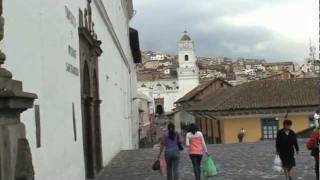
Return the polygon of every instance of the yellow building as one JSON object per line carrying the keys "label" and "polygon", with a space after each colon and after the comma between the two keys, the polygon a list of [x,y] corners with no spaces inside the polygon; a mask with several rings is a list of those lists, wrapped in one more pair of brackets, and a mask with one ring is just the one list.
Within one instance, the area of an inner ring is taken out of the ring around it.
{"label": "yellow building", "polygon": [[289,119],[293,121],[292,129],[296,132],[302,131],[310,127],[315,110],[319,109],[320,101],[320,78],[308,78],[306,79],[272,80],[262,80],[249,82],[238,86],[218,90],[211,94],[206,98],[195,104],[188,110],[196,116],[196,122],[200,129],[203,133],[208,143],[235,143],[239,142],[238,135],[242,127],[245,131],[244,142],[254,142],[262,140],[268,140],[275,139],[278,130],[282,128],[283,119]]}

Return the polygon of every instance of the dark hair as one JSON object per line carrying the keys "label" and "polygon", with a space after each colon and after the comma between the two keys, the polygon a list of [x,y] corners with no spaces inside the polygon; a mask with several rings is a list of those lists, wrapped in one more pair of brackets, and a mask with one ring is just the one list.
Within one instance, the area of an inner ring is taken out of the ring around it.
{"label": "dark hair", "polygon": [[284,119],[283,126],[289,125],[290,127],[292,125],[292,121],[287,119],[285,121]]}
{"label": "dark hair", "polygon": [[195,134],[198,130],[198,128],[196,124],[192,123],[191,125],[190,123],[189,131],[193,134]]}
{"label": "dark hair", "polygon": [[319,114],[319,110],[315,110],[317,111],[315,112]]}
{"label": "dark hair", "polygon": [[172,123],[169,123],[168,126],[169,135],[169,139],[174,140],[176,136],[175,127],[176,126]]}

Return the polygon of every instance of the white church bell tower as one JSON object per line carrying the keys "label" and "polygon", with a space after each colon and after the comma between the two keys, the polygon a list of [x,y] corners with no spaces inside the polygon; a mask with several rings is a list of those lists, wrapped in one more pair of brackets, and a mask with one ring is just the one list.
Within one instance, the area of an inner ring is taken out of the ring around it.
{"label": "white church bell tower", "polygon": [[195,54],[194,43],[189,36],[188,37],[186,30],[179,43],[179,58],[178,56],[179,62],[178,74],[179,88],[179,97],[183,96],[194,88],[199,85],[199,71],[198,67],[196,63],[197,59]]}

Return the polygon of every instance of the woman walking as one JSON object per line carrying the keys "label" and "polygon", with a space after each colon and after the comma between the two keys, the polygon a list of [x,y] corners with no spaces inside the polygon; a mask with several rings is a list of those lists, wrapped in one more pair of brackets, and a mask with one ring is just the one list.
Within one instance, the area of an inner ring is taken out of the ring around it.
{"label": "woman walking", "polygon": [[181,145],[183,144],[183,140],[179,133],[178,134],[175,130],[175,125],[171,123],[168,124],[168,129],[163,135],[161,139],[160,152],[158,156],[158,160],[160,157],[164,149],[165,149],[165,158],[167,166],[167,180],[179,180],[179,161],[180,157],[179,148],[179,144]]}
{"label": "woman walking", "polygon": [[187,133],[186,138],[186,144],[189,148],[189,152],[190,158],[191,159],[194,171],[195,177],[196,180],[200,180],[201,174],[201,163],[202,157],[204,153],[208,154],[207,148],[203,137],[203,134],[200,132],[195,124],[191,124],[190,127],[190,132]]}
{"label": "woman walking", "polygon": [[296,164],[294,156],[295,152],[295,150],[298,155],[299,149],[295,132],[291,130],[292,122],[291,120],[286,120],[282,123],[284,128],[278,131],[276,141],[276,150],[282,162],[282,166],[287,180],[292,180],[291,173],[292,168],[297,165]]}
{"label": "woman walking", "polygon": [[319,139],[320,131],[320,127],[318,127],[315,132],[314,131],[311,137],[307,143],[307,147],[310,151],[311,149],[311,155],[314,157],[315,161],[315,167],[316,179],[319,180]]}

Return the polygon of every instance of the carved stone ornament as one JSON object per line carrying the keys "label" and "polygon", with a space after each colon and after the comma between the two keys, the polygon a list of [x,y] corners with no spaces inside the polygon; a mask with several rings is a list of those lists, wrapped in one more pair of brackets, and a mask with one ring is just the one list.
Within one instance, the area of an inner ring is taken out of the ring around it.
{"label": "carved stone ornament", "polygon": [[100,56],[102,53],[102,49],[100,48],[101,42],[102,41],[98,40],[98,37],[94,30],[94,23],[92,20],[92,15],[91,0],[87,0],[87,7],[86,7],[83,12],[80,8],[79,11],[79,32],[80,36],[82,36],[88,41],[90,45],[96,47],[93,53],[95,55]]}

